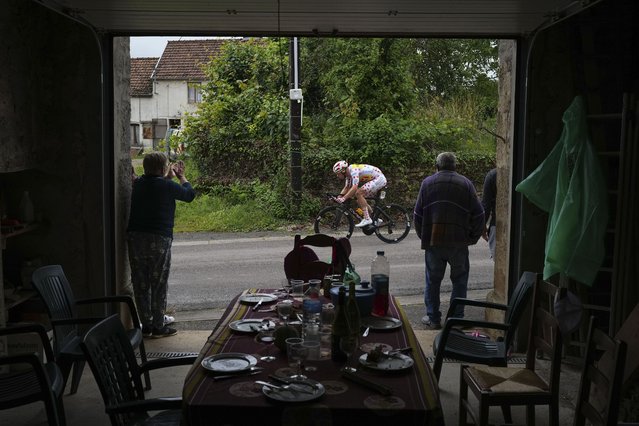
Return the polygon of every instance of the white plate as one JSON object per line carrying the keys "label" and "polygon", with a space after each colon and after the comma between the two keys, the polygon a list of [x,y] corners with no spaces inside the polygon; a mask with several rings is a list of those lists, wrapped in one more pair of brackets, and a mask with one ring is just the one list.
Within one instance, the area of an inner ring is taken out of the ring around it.
{"label": "white plate", "polygon": [[242,371],[248,369],[257,364],[257,359],[251,355],[240,353],[221,353],[204,358],[201,363],[202,367],[209,371],[223,373],[233,373]]}
{"label": "white plate", "polygon": [[382,317],[370,316],[362,319],[361,324],[364,327],[370,327],[371,330],[390,330],[400,328],[402,325],[402,321],[396,318],[392,317]]}
{"label": "white plate", "polygon": [[250,293],[252,294],[247,294],[240,296],[239,300],[241,303],[255,305],[262,299],[262,304],[266,303],[270,303],[278,300],[278,296],[274,294],[262,293]]}
{"label": "white plate", "polygon": [[368,354],[366,353],[360,356],[359,361],[362,365],[368,368],[381,371],[399,371],[408,369],[412,367],[414,363],[412,358],[403,354],[397,354],[390,357],[385,356],[377,362],[370,362],[367,360]]}
{"label": "white plate", "polygon": [[[262,319],[244,319],[231,322],[229,325],[230,328],[235,331],[249,333],[257,332],[261,331],[261,327],[263,323]],[[269,321],[269,329],[275,328],[275,324],[273,321]]]}
{"label": "white plate", "polygon": [[296,387],[306,389],[313,393],[300,392],[293,390],[280,390],[271,388],[267,386],[262,386],[262,391],[267,398],[279,401],[288,402],[302,402],[311,401],[320,398],[325,392],[325,388],[321,383],[311,379],[301,380],[295,380],[291,379],[291,383],[296,385]]}

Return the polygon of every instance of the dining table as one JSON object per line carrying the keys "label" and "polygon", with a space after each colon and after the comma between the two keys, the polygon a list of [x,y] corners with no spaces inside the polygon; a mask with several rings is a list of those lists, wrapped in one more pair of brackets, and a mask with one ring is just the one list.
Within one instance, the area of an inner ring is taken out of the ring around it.
{"label": "dining table", "polygon": [[[265,381],[282,386],[284,382],[274,381],[272,377],[289,377],[297,371],[290,366],[287,354],[274,344],[260,340],[258,328],[251,325],[265,319],[265,324],[276,324],[280,323],[275,306],[280,300],[292,297],[281,290],[249,288],[240,293],[232,300],[203,346],[196,361],[187,374],[183,389],[183,423],[190,426],[231,425],[243,426],[248,425],[364,425],[393,424],[405,426],[412,425],[444,425],[444,420],[439,394],[438,383],[403,309],[394,297],[389,298],[388,318],[393,326],[372,326],[366,336],[361,336],[357,352],[351,356],[350,365],[358,368],[355,373],[344,373],[345,361],[333,361],[329,355],[305,362],[312,370],[302,372],[322,390],[316,395],[299,394],[300,398],[291,400],[278,398],[279,393],[255,381]],[[396,369],[382,370],[367,362],[367,354],[374,348],[388,350],[402,348],[407,350],[400,360],[410,361]],[[225,354],[244,354],[253,361],[251,368],[228,374],[210,368],[210,359],[224,358]],[[332,301],[321,295],[323,305]],[[254,300],[263,300],[259,307],[255,307]],[[245,323],[249,324],[250,328],[237,327]]]}

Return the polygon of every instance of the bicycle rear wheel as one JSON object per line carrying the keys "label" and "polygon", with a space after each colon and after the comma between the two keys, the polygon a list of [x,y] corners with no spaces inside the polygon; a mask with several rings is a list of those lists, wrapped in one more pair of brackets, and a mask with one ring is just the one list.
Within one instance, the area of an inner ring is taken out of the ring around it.
{"label": "bicycle rear wheel", "polygon": [[409,233],[411,226],[410,217],[405,209],[395,204],[383,205],[375,207],[373,219],[375,226],[375,235],[381,240],[387,243],[397,243],[403,240]]}
{"label": "bicycle rear wheel", "polygon": [[328,206],[320,211],[315,219],[314,228],[314,232],[324,234],[338,238],[344,237],[348,238],[352,235],[354,228],[354,221],[350,213],[349,213],[339,206]]}

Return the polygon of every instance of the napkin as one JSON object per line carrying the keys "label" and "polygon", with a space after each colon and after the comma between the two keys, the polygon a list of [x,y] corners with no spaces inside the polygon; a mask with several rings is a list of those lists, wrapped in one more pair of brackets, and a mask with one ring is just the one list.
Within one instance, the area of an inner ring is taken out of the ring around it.
{"label": "napkin", "polygon": [[342,371],[342,377],[352,381],[375,391],[383,395],[387,396],[392,394],[392,389],[384,385],[377,383],[357,374],[356,372]]}

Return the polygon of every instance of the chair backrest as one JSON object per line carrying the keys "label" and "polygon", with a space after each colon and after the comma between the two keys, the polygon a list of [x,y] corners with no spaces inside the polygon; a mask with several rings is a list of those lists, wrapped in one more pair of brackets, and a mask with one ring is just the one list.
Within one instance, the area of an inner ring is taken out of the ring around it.
{"label": "chair backrest", "polygon": [[547,381],[552,395],[559,393],[559,383],[561,367],[561,358],[563,341],[558,322],[552,311],[548,300],[553,300],[559,289],[557,286],[542,279],[538,278],[535,283],[533,297],[533,311],[531,320],[527,353],[526,368],[530,369],[534,371],[536,367],[536,361],[539,354],[550,361],[550,368]]}
{"label": "chair backrest", "polygon": [[511,344],[520,321],[527,309],[528,303],[532,296],[534,286],[537,279],[537,274],[529,271],[522,272],[522,274],[518,283],[510,297],[508,303],[508,307],[505,313],[504,322],[512,326],[505,332],[504,337],[505,347],[509,348]]}
{"label": "chair backrest", "polygon": [[626,343],[618,339],[614,339],[596,327],[595,317],[591,317],[589,328],[588,339],[575,411],[574,426],[584,426],[587,420],[594,425],[617,425],[620,399],[627,349]]}
{"label": "chair backrest", "polygon": [[[46,307],[48,316],[52,320],[61,320],[76,318],[76,305],[72,290],[68,281],[60,265],[48,265],[37,269],[32,275],[32,283]],[[56,325],[54,328],[56,354],[70,341],[78,336],[78,327],[74,324],[68,325]]]}
{"label": "chair backrest", "polygon": [[[331,273],[343,275],[349,260],[351,248],[349,240],[345,238],[338,239],[324,234],[315,234],[302,238],[299,234],[295,236],[293,250],[287,254],[284,260],[284,268],[287,279],[300,279],[304,280],[313,279],[323,279],[327,273]],[[332,247],[331,263],[321,261],[313,250],[307,246],[322,247]]]}
{"label": "chair backrest", "polygon": [[19,371],[8,374],[0,374],[0,410],[21,406],[37,401],[44,401],[49,425],[64,425],[64,409],[58,395],[62,395],[64,385],[62,375],[54,362],[54,355],[44,328],[41,324],[29,323],[0,328],[0,337],[12,335],[37,334],[44,351],[48,366],[43,361],[38,354],[25,350],[24,352],[0,357],[0,369],[18,367]]}
{"label": "chair backrest", "polygon": [[[116,407],[124,402],[144,399],[144,391],[135,354],[125,330],[118,315],[114,314],[99,322],[86,333],[81,344],[82,349],[89,364],[103,399],[105,407]],[[143,413],[127,413],[123,414],[109,414],[112,425],[125,425],[137,420],[141,420],[149,417]]]}

